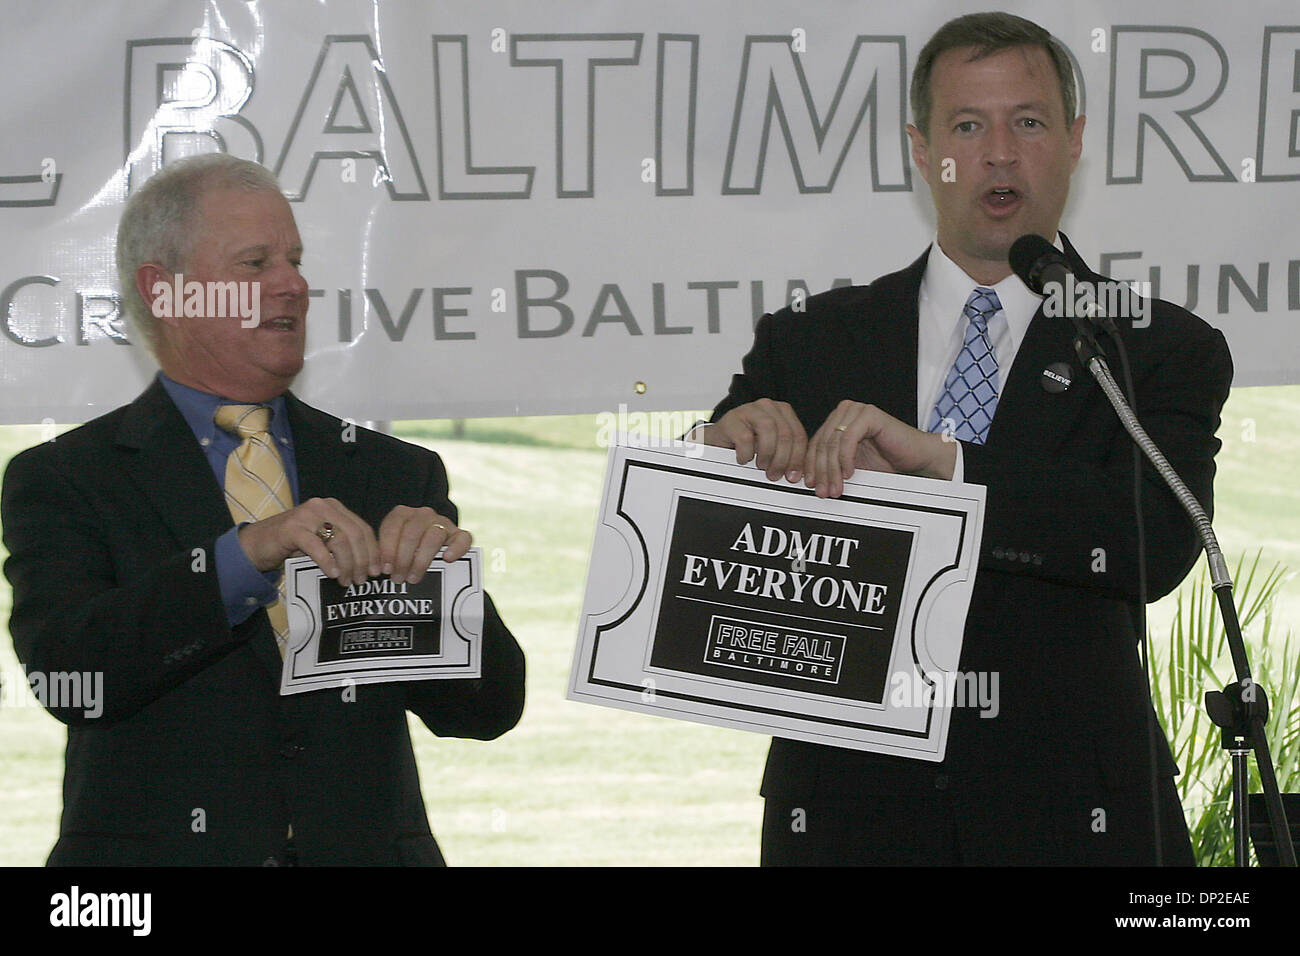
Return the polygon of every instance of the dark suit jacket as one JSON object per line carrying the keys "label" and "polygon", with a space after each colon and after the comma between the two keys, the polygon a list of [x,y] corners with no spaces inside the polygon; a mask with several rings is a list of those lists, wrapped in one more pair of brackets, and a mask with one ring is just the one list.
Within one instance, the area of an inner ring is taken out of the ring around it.
{"label": "dark suit jacket", "polygon": [[[1044,800],[1065,791],[1103,793],[1139,786],[1149,777],[1148,694],[1137,654],[1137,532],[1133,506],[1132,446],[1100,389],[1073,354],[1072,327],[1066,318],[1047,319],[1040,310],[1031,323],[1004,384],[986,445],[963,444],[965,480],[989,489],[979,565],[964,636],[960,670],[999,673],[1000,713],[984,720],[972,706],[954,711],[945,761],[935,764],[780,739],[771,744],[762,793],[795,801],[823,798],[862,803],[872,795],[942,790],[952,779],[994,787],[1023,773]],[[916,425],[918,293],[926,261],[924,254],[911,266],[865,286],[833,290],[809,299],[804,314],[787,309],[759,320],[753,346],[714,417],[764,396],[790,403],[810,437],[841,399],[872,403],[904,422]],[[1211,509],[1216,430],[1231,378],[1231,360],[1222,334],[1170,302],[1156,301],[1148,328],[1119,322],[1131,358],[1139,416],[1149,433],[1207,510]],[[1144,459],[1143,486],[1149,601],[1172,591],[1191,568],[1200,551],[1190,520]],[[1040,385],[1043,368],[1060,361],[1073,366],[1073,384],[1066,392],[1051,394]],[[1175,773],[1164,738],[1156,747],[1161,775]],[[1066,241],[1066,251],[1079,273],[1096,277]],[[1109,363],[1119,375],[1113,346]]]}
{"label": "dark suit jacket", "polygon": [[[3,484],[3,526],[14,599],[10,627],[19,658],[29,672],[102,672],[104,713],[89,720],[80,708],[51,708],[69,726],[62,823],[50,864],[260,864],[284,861],[286,827],[292,823],[299,862],[306,864],[426,864],[443,862],[426,820],[406,718],[409,709],[438,735],[491,739],[514,727],[523,707],[524,660],[520,649],[487,599],[482,679],[358,685],[350,703],[339,690],[279,696],[280,659],[263,609],[232,630],[226,622],[213,559],[214,542],[232,523],[222,492],[188,425],[157,380],[137,401],[13,458]],[[444,469],[436,454],[358,427],[353,441],[344,440],[344,423],[289,396],[286,403],[294,440],[301,499],[332,496],[376,527],[395,505],[427,505],[455,520]]]}

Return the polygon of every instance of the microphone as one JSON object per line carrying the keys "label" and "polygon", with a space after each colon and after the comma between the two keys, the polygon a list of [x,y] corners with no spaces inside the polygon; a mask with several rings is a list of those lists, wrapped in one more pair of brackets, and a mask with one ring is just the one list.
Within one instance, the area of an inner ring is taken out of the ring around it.
{"label": "microphone", "polygon": [[1094,338],[1094,323],[1112,334],[1118,334],[1108,317],[1098,316],[1094,310],[1089,316],[1080,315],[1066,291],[1077,283],[1067,281],[1067,277],[1075,277],[1074,267],[1064,254],[1039,234],[1025,234],[1013,243],[1008,254],[1008,261],[1013,271],[1031,291],[1039,295],[1056,295],[1060,297],[1061,312],[1071,320],[1077,331],[1075,349],[1085,366],[1091,357],[1104,355]]}
{"label": "microphone", "polygon": [[1063,254],[1042,236],[1035,234],[1025,234],[1015,241],[1009,250],[1008,259],[1013,272],[1037,295],[1047,295],[1045,289],[1050,282],[1063,288],[1067,274],[1073,274],[1073,267]]}

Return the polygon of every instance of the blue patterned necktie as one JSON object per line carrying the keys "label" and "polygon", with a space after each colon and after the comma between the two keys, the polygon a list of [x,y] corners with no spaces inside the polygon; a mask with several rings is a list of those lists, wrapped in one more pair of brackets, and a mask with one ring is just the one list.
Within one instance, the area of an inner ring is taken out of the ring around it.
{"label": "blue patterned necktie", "polygon": [[934,408],[928,431],[949,433],[958,440],[982,444],[986,440],[999,397],[999,371],[997,359],[988,334],[989,323],[1002,307],[994,290],[978,286],[968,298],[963,314],[967,320],[964,341],[952,368],[945,379],[943,390]]}

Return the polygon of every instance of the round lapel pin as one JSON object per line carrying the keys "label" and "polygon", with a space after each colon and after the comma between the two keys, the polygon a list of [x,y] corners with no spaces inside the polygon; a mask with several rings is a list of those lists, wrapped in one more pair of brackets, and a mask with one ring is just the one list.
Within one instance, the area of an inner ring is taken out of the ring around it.
{"label": "round lapel pin", "polygon": [[1040,383],[1043,389],[1050,393],[1060,393],[1069,389],[1072,383],[1073,369],[1067,362],[1057,362],[1046,367],[1042,372]]}

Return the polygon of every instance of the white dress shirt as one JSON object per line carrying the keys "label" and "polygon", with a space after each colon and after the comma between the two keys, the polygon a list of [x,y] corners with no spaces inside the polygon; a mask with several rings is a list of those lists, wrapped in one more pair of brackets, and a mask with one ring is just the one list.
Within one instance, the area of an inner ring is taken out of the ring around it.
{"label": "white dress shirt", "polygon": [[[931,246],[918,295],[918,314],[917,427],[926,431],[946,379],[963,345],[967,321],[963,312],[971,293],[982,284],[973,279],[942,250],[936,237]],[[1000,398],[1005,386],[1006,378],[1030,323],[1041,302],[1041,297],[1034,293],[1013,273],[993,286],[1002,307],[989,323],[988,331],[998,362],[998,389]],[[963,459],[959,445],[953,480],[963,481]],[[684,437],[688,440],[699,440],[695,428]],[[1052,245],[1062,249],[1058,235]]]}
{"label": "white dress shirt", "polygon": [[[935,406],[942,394],[945,380],[963,345],[967,323],[964,310],[971,293],[978,287],[990,288],[974,280],[942,250],[936,237],[931,246],[918,296],[918,385],[917,428],[928,430]],[[1041,297],[1035,294],[1013,273],[991,287],[997,295],[1002,308],[989,322],[988,333],[998,361],[998,390],[1000,399],[1011,367],[1028,327],[1041,302]],[[963,460],[959,445],[954,480],[963,479]],[[1053,243],[1060,249],[1059,236]]]}
{"label": "white dress shirt", "polygon": [[[965,273],[940,247],[936,238],[931,247],[919,292],[918,363],[918,428],[927,429],[947,376],[963,345],[967,323],[963,310],[971,294],[981,284]],[[1002,308],[989,323],[988,329],[999,367],[999,396],[1005,386],[1006,378],[1029,325],[1042,300],[1013,274],[991,287],[997,295]]]}

